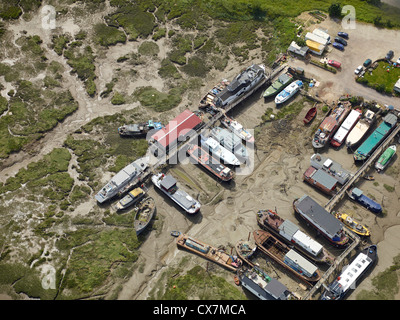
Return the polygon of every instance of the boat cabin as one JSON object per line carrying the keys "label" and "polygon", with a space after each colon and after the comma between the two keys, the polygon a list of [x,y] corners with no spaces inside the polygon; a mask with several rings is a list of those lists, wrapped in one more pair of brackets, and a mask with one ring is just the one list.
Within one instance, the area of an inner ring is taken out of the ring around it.
{"label": "boat cabin", "polygon": [[172,193],[176,191],[177,187],[176,185],[177,181],[175,178],[170,175],[167,175],[166,177],[165,175],[160,184],[161,188],[168,192]]}

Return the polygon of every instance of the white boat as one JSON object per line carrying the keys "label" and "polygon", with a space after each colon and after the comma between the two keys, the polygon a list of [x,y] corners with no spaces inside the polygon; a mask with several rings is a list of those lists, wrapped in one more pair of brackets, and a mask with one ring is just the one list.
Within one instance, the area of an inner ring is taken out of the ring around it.
{"label": "white boat", "polygon": [[216,140],[210,137],[205,137],[201,135],[200,137],[201,139],[201,143],[205,150],[210,152],[215,158],[220,160],[227,164],[235,166],[240,166],[240,162],[234,154],[220,145]]}
{"label": "white boat", "polygon": [[200,209],[200,203],[194,199],[182,189],[178,188],[176,179],[169,175],[164,175],[162,172],[157,174],[153,175],[151,179],[154,185],[158,188],[171,199],[188,213],[193,214],[197,213]]}
{"label": "white boat", "polygon": [[244,141],[251,143],[254,143],[254,138],[251,134],[251,133],[244,129],[242,125],[235,120],[226,116],[221,120],[221,122],[225,127],[229,129],[236,135]]}
{"label": "white boat", "polygon": [[387,148],[379,158],[375,165],[376,170],[379,172],[385,169],[389,163],[392,159],[396,152],[396,145],[391,145],[391,146]]}
{"label": "white boat", "polygon": [[354,109],[356,110],[351,110],[350,114],[347,117],[337,131],[330,142],[332,146],[336,147],[340,147],[344,141],[346,137],[350,132],[362,115],[362,111],[359,109]]}
{"label": "white boat", "polygon": [[123,189],[129,186],[133,186],[140,181],[140,179],[145,171],[149,164],[149,157],[143,157],[131,163],[125,167],[114,176],[95,196],[95,198],[100,204],[110,199],[119,193]]}
{"label": "white boat", "polygon": [[285,102],[291,98],[293,96],[302,88],[303,84],[303,82],[299,80],[296,80],[296,81],[292,83],[289,85],[275,97],[275,103],[277,104],[281,104]]}
{"label": "white boat", "polygon": [[364,136],[368,131],[371,126],[374,122],[376,118],[375,119],[375,114],[372,110],[367,110],[364,115],[356,124],[353,128],[348,135],[346,139],[346,147],[351,148],[358,144]]}

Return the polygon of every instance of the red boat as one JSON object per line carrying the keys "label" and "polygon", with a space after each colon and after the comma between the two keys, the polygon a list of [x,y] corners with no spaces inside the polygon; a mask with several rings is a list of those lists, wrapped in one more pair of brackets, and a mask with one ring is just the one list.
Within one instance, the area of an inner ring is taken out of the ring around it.
{"label": "red boat", "polygon": [[195,161],[195,163],[200,165],[207,170],[217,177],[222,181],[229,181],[233,179],[235,175],[233,171],[229,168],[222,164],[219,160],[215,158],[206,151],[197,145],[194,144],[189,146],[187,152],[191,158]]}
{"label": "red boat", "polygon": [[311,122],[315,117],[317,113],[317,108],[315,107],[311,107],[313,108],[310,108],[303,120],[304,124],[307,124]]}

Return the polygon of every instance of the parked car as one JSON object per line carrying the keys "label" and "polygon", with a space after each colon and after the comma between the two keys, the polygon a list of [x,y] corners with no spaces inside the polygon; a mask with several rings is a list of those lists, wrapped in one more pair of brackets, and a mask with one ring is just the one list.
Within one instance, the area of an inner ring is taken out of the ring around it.
{"label": "parked car", "polygon": [[387,54],[385,58],[387,60],[391,60],[393,58],[394,54],[394,53],[391,49]]}
{"label": "parked car", "polygon": [[338,36],[343,37],[341,38],[349,39],[349,37],[348,33],[342,32],[338,32]]}
{"label": "parked car", "polygon": [[345,46],[347,46],[347,41],[342,38],[339,37],[335,37],[335,41]]}
{"label": "parked car", "polygon": [[341,63],[337,61],[333,60],[328,60],[328,64],[337,68],[340,68],[341,67]]}
{"label": "parked car", "polygon": [[332,45],[333,47],[342,51],[344,51],[344,46],[341,44],[337,42],[334,42]]}
{"label": "parked car", "polygon": [[396,62],[396,64],[400,65],[400,56]]}
{"label": "parked car", "polygon": [[367,59],[363,64],[364,67],[366,68],[370,66],[372,62],[372,60],[371,59]]}
{"label": "parked car", "polygon": [[361,65],[357,67],[357,70],[356,68],[354,72],[356,75],[360,74],[363,69],[363,66]]}

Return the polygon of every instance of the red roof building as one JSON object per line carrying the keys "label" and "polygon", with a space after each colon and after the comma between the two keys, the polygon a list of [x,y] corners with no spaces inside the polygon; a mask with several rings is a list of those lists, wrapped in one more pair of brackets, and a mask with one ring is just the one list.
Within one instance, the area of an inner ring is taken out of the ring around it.
{"label": "red roof building", "polygon": [[185,137],[191,130],[195,130],[196,128],[202,121],[199,117],[189,110],[185,110],[179,115],[174,119],[170,121],[166,127],[160,130],[153,134],[151,138],[166,150],[172,146],[176,145],[179,137]]}

